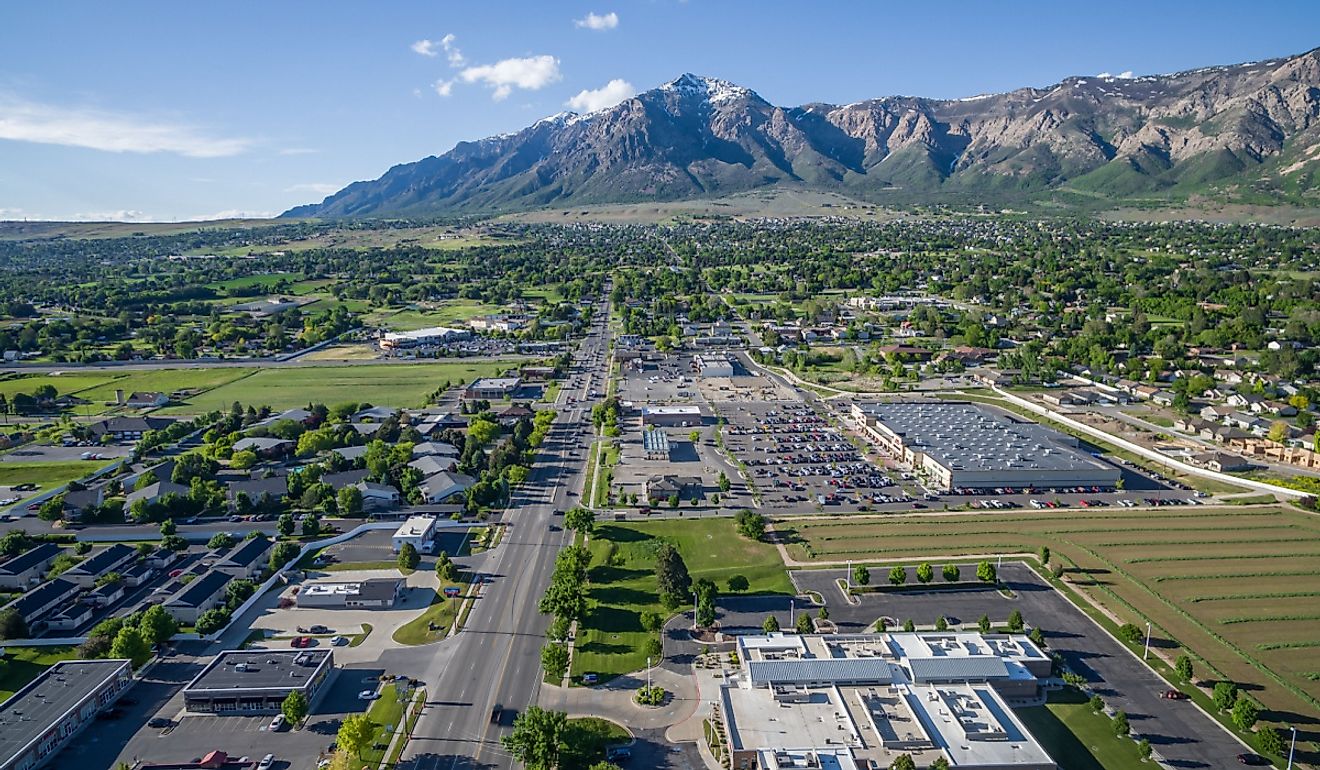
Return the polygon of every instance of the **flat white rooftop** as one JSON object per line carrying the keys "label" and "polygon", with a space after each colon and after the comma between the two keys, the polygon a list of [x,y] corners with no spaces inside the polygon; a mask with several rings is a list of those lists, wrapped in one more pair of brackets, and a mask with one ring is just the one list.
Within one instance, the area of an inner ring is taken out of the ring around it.
{"label": "flat white rooftop", "polygon": [[395,531],[394,538],[416,538],[425,537],[434,527],[436,522],[435,518],[427,516],[414,516],[409,518]]}

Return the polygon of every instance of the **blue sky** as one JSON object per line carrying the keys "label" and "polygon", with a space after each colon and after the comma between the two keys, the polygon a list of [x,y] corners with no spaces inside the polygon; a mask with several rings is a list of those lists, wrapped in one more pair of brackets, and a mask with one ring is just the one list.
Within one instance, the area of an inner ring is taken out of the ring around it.
{"label": "blue sky", "polygon": [[1239,2],[961,2],[927,3],[652,0],[637,2],[255,2],[117,2],[10,2],[0,25],[0,219],[189,219],[241,214],[268,215],[317,199],[353,180],[375,178],[392,165],[447,151],[457,141],[510,131],[574,105],[593,108],[660,84],[688,71],[732,80],[783,106],[818,101],[842,103],[891,94],[954,97],[1050,84],[1070,75],[1131,72],[1145,74],[1294,54],[1320,45],[1319,2]]}

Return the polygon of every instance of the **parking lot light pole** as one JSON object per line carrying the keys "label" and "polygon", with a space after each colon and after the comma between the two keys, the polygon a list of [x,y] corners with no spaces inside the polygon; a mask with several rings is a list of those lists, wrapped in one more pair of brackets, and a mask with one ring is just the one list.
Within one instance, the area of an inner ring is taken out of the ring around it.
{"label": "parking lot light pole", "polygon": [[1295,726],[1290,726],[1291,736],[1291,741],[1287,766],[1287,770],[1292,770],[1297,732]]}
{"label": "parking lot light pole", "polygon": [[647,689],[648,697],[651,690],[651,676],[652,658],[648,655],[647,662]]}
{"label": "parking lot light pole", "polygon": [[1148,659],[1151,634],[1151,623],[1147,620],[1146,627],[1147,625],[1147,630],[1143,654],[1143,661]]}

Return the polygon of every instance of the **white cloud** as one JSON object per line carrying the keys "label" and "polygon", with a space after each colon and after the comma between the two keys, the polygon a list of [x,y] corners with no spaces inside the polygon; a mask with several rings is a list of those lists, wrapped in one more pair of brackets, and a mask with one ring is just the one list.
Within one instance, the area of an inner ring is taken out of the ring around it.
{"label": "white cloud", "polygon": [[442,97],[447,97],[451,95],[453,86],[455,82],[455,79],[446,80],[442,79],[436,81],[433,85],[435,92]]}
{"label": "white cloud", "polygon": [[139,210],[116,210],[112,211],[98,211],[77,213],[68,218],[71,221],[108,222],[144,222],[151,221],[149,215]]}
{"label": "white cloud", "polygon": [[469,67],[458,74],[465,83],[482,83],[494,89],[492,95],[494,100],[499,101],[508,97],[514,88],[529,90],[536,90],[561,79],[558,59],[548,54],[530,57],[505,59],[494,64]]}
{"label": "white cloud", "polygon": [[455,46],[456,36],[451,33],[446,35],[438,41],[423,39],[415,42],[410,46],[411,50],[420,55],[432,58],[436,57],[443,51],[446,55],[449,65],[456,68],[462,66],[466,63],[466,59],[459,49]]}
{"label": "white cloud", "polygon": [[618,15],[614,12],[610,12],[600,15],[590,11],[584,18],[575,20],[574,23],[578,28],[585,28],[600,31],[609,30],[617,28],[619,21]]}
{"label": "white cloud", "polygon": [[1108,72],[1102,72],[1096,77],[1103,79],[1133,79],[1135,76],[1133,71],[1129,70],[1120,73],[1116,75]]}
{"label": "white cloud", "polygon": [[341,189],[343,185],[328,183],[298,183],[285,188],[283,191],[293,193],[313,193],[323,195],[329,195]]}
{"label": "white cloud", "polygon": [[314,148],[298,147],[280,149],[278,154],[284,156],[295,156],[300,155],[315,154],[319,152],[319,150]]}
{"label": "white cloud", "polygon": [[211,158],[238,155],[250,148],[253,141],[243,138],[212,137],[191,126],[155,120],[139,116],[79,108],[71,108],[42,104],[16,99],[0,98],[0,139],[87,148],[110,152],[169,153],[198,158]]}
{"label": "white cloud", "polygon": [[633,85],[624,79],[613,79],[600,88],[582,90],[566,102],[566,106],[578,112],[593,112],[613,106],[635,95],[636,91]]}
{"label": "white cloud", "polygon": [[426,57],[436,57],[439,53],[438,42],[427,39],[423,39],[413,43],[410,47],[413,52]]}

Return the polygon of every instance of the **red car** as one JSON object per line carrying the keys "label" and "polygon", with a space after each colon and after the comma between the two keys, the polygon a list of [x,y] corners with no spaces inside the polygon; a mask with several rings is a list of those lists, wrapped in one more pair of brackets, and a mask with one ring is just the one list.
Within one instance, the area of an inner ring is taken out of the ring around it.
{"label": "red car", "polygon": [[310,646],[312,640],[310,637],[302,636],[294,638],[291,643],[291,646],[297,648],[304,648]]}
{"label": "red car", "polygon": [[1162,693],[1161,697],[1165,699],[1174,700],[1184,700],[1188,698],[1187,694],[1178,690],[1167,690]]}

